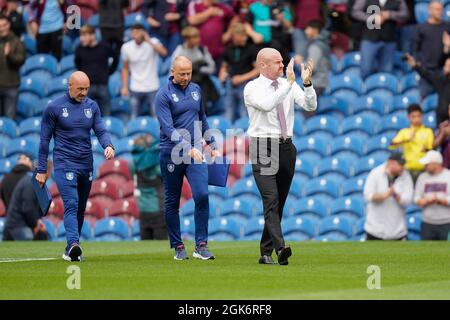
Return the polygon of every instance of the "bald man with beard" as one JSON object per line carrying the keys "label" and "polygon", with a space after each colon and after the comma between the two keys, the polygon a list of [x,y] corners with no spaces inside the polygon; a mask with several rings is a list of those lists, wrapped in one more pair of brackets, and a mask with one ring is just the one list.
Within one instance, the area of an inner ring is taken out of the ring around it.
{"label": "bald man with beard", "polygon": [[281,222],[283,210],[294,174],[297,150],[292,141],[294,121],[294,104],[308,111],[314,111],[317,107],[317,97],[311,81],[313,67],[311,63],[301,64],[304,91],[295,81],[295,74],[293,68],[294,62],[291,58],[286,70],[286,78],[283,78],[283,60],[280,52],[272,48],[263,48],[257,55],[257,66],[261,75],[256,79],[249,82],[244,89],[244,99],[249,115],[249,127],[247,132],[250,138],[250,156],[254,177],[263,201],[265,223],[260,244],[260,264],[274,264],[271,253],[275,250],[280,265],[287,265],[292,252],[290,247],[286,246],[281,228]]}
{"label": "bald man with beard", "polygon": [[84,72],[76,71],[71,75],[68,85],[68,92],[62,96],[50,102],[44,111],[41,124],[41,129],[38,165],[36,179],[42,187],[45,183],[49,174],[47,170],[47,161],[49,150],[49,144],[52,137],[54,138],[54,147],[53,154],[54,172],[53,176],[64,203],[64,224],[66,232],[67,245],[62,258],[67,261],[82,261],[82,250],[80,246],[80,235],[84,220],[84,213],[93,178],[93,158],[90,132],[92,128],[104,150],[105,159],[114,159],[114,148],[103,122],[98,104],[87,96],[90,84],[89,78]]}

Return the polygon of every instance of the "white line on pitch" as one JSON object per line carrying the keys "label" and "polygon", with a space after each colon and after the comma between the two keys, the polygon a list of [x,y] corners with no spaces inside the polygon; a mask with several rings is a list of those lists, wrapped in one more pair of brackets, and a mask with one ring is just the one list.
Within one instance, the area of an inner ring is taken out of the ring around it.
{"label": "white line on pitch", "polygon": [[0,258],[0,263],[6,263],[17,262],[34,261],[44,261],[55,260],[58,258]]}

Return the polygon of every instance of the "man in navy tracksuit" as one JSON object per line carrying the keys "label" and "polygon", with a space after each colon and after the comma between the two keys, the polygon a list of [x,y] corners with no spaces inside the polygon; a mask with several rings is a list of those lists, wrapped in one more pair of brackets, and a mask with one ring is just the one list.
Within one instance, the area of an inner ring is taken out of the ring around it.
{"label": "man in navy tracksuit", "polygon": [[[175,249],[174,260],[184,260],[188,258],[181,236],[180,227],[179,208],[182,185],[184,176],[186,176],[191,187],[195,204],[195,238],[196,246],[193,254],[194,258],[205,260],[214,259],[214,255],[207,249],[209,211],[208,190],[208,170],[202,152],[202,136],[209,128],[201,101],[201,89],[197,84],[190,82],[192,75],[192,64],[190,60],[182,55],[174,59],[168,84],[159,90],[156,97],[156,114],[160,123],[160,165],[164,183],[165,195],[165,211],[166,223],[168,228],[171,248]],[[216,149],[213,137],[207,141],[211,148],[211,156],[213,160],[219,153]]]}
{"label": "man in navy tracksuit", "polygon": [[66,94],[50,102],[43,114],[41,129],[39,153],[39,161],[36,178],[42,187],[47,179],[47,162],[50,140],[53,135],[54,141],[53,161],[54,165],[54,179],[60,192],[64,205],[64,224],[66,232],[67,244],[63,259],[69,261],[81,261],[82,250],[79,245],[80,235],[84,220],[84,213],[93,178],[93,159],[90,132],[92,128],[105,151],[106,160],[114,158],[114,148],[101,118],[100,109],[96,102],[87,97],[89,86],[89,79],[85,73],[78,71],[72,74],[69,80],[69,89]]}

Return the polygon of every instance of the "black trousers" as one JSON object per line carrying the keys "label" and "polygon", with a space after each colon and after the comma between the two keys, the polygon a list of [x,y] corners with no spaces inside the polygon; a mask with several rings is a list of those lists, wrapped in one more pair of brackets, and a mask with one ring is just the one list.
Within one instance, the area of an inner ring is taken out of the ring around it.
{"label": "black trousers", "polygon": [[39,34],[37,34],[37,52],[40,54],[50,54],[54,56],[58,60],[60,60],[62,56],[63,42],[63,28],[54,32]]}
{"label": "black trousers", "polygon": [[450,229],[450,224],[433,225],[428,223],[422,222],[421,229],[421,239],[424,240],[447,240],[449,235]]}
{"label": "black trousers", "polygon": [[270,256],[274,250],[277,252],[285,246],[281,225],[282,216],[284,207],[295,171],[295,164],[297,151],[294,145],[290,142],[280,144],[278,139],[263,139],[251,138],[250,145],[250,157],[252,164],[253,174],[263,202],[265,224],[262,235],[260,245],[260,249],[261,255],[266,255]]}
{"label": "black trousers", "polygon": [[[371,234],[366,232],[366,239],[367,241],[378,240],[383,240],[385,239],[379,238]],[[398,241],[407,240],[407,236],[404,237],[396,239],[391,239],[394,241]]]}

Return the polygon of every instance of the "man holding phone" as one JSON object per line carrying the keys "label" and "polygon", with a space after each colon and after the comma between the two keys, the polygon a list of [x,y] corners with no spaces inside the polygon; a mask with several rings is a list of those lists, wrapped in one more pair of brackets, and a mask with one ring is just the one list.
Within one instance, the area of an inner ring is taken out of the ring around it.
{"label": "man holding phone", "polygon": [[405,212],[405,207],[411,203],[413,199],[413,182],[410,173],[404,169],[405,161],[401,153],[393,152],[386,162],[375,168],[368,175],[364,189],[364,197],[367,204],[367,209],[366,222],[364,227],[366,234],[367,240],[404,240],[407,236],[407,230]]}

